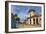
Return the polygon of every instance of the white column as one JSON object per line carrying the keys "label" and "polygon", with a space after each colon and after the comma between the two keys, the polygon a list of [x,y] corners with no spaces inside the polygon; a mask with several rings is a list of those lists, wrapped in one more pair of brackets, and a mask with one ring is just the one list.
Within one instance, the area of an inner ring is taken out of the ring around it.
{"label": "white column", "polygon": [[28,19],[28,24],[30,24],[30,19]]}
{"label": "white column", "polygon": [[31,18],[31,24],[33,24],[33,18]]}
{"label": "white column", "polygon": [[40,18],[38,18],[38,24],[40,24]]}
{"label": "white column", "polygon": [[36,23],[36,18],[38,17],[35,17],[35,25]]}

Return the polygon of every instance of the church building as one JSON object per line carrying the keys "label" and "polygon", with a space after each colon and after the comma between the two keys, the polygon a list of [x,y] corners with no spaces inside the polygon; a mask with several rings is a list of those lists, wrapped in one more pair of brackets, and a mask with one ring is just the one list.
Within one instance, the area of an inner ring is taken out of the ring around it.
{"label": "church building", "polygon": [[41,24],[41,15],[38,14],[34,11],[36,10],[29,10],[28,15],[26,22],[26,24],[33,24],[31,25],[36,24]]}

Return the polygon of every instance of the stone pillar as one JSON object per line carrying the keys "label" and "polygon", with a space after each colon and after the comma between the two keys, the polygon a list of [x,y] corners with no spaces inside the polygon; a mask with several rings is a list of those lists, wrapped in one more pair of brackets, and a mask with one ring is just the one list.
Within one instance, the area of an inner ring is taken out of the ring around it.
{"label": "stone pillar", "polygon": [[30,24],[30,19],[28,19],[28,24]]}
{"label": "stone pillar", "polygon": [[38,24],[40,24],[40,18],[38,18]]}
{"label": "stone pillar", "polygon": [[37,24],[36,21],[37,16],[36,18],[35,16],[35,24]]}
{"label": "stone pillar", "polygon": [[31,18],[31,24],[33,24],[33,18]]}

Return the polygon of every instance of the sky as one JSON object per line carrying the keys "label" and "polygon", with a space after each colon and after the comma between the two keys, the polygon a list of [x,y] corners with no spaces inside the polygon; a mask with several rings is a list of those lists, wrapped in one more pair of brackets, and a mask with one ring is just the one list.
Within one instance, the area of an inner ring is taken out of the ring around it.
{"label": "sky", "polygon": [[26,16],[29,10],[32,9],[36,11],[37,13],[41,14],[41,7],[39,6],[28,6],[16,5],[11,5],[11,11],[13,14],[17,14],[20,19],[20,21],[23,21],[28,17]]}

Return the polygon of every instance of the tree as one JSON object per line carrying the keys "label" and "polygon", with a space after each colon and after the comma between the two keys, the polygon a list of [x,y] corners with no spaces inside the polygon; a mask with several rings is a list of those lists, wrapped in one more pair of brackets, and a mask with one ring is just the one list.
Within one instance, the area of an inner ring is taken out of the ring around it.
{"label": "tree", "polygon": [[12,28],[17,28],[18,23],[19,25],[20,19],[17,15],[16,13],[14,16],[13,14],[12,24]]}

